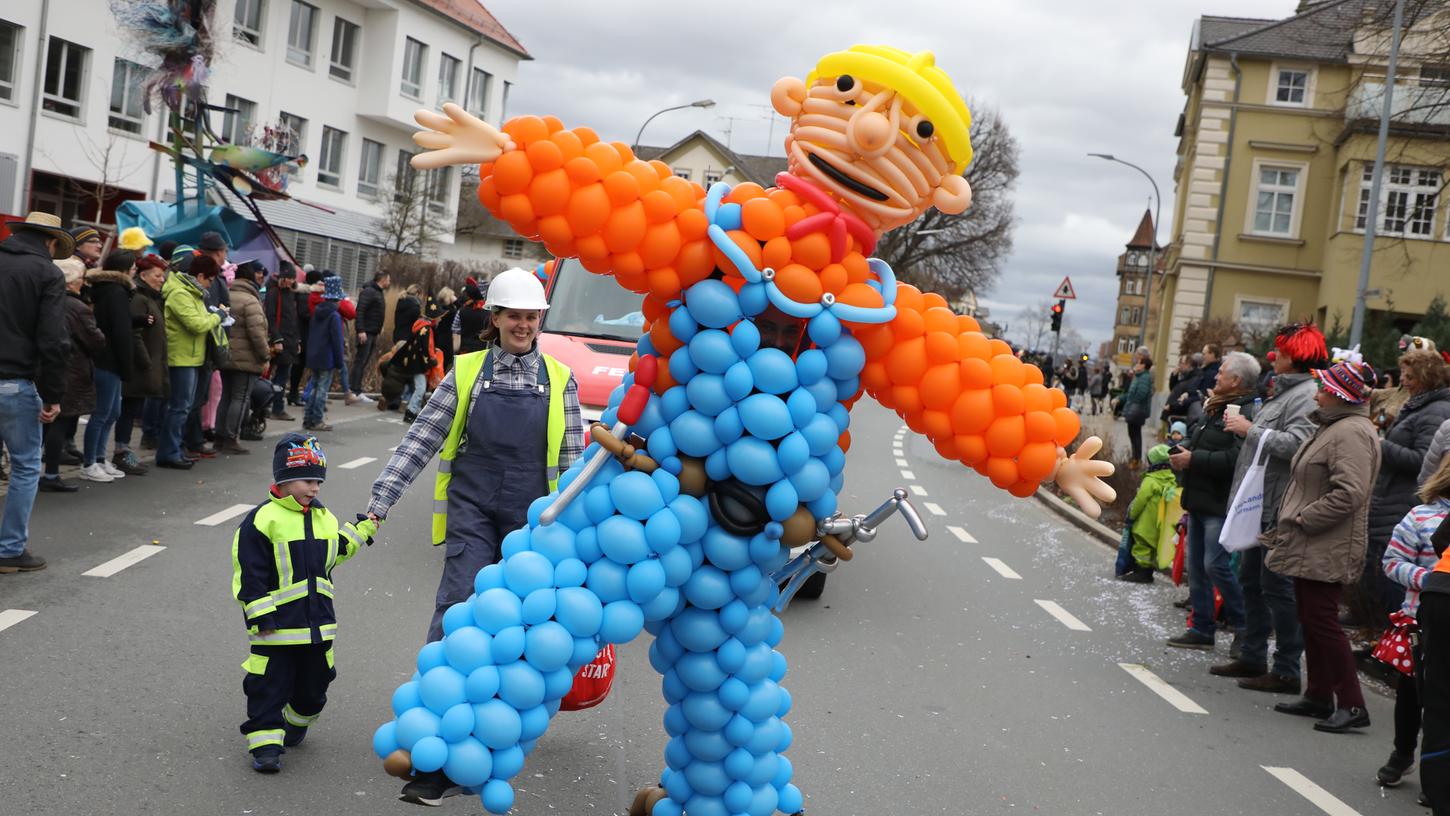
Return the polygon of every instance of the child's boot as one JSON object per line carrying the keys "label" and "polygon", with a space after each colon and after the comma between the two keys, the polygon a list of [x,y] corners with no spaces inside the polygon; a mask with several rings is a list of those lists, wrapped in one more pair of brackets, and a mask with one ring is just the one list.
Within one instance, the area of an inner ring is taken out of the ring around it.
{"label": "child's boot", "polygon": [[274,746],[266,746],[252,752],[252,766],[255,771],[266,774],[275,774],[281,770],[280,749]]}

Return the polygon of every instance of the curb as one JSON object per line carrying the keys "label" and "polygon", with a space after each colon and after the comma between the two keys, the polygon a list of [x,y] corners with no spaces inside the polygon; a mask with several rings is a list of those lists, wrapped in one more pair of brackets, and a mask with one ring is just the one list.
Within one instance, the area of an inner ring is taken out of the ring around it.
{"label": "curb", "polygon": [[1121,534],[1102,524],[1047,490],[1039,487],[1035,494],[1037,499],[1050,510],[1110,548],[1116,551],[1122,538]]}

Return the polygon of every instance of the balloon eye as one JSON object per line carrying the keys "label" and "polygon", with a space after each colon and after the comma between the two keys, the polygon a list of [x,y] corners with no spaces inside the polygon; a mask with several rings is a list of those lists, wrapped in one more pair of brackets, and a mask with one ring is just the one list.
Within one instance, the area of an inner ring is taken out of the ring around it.
{"label": "balloon eye", "polygon": [[916,131],[919,138],[926,139],[931,138],[934,132],[934,127],[932,123],[926,119],[917,124]]}
{"label": "balloon eye", "polygon": [[836,82],[836,87],[838,91],[843,93],[851,91],[855,85],[854,79],[849,75],[841,75]]}

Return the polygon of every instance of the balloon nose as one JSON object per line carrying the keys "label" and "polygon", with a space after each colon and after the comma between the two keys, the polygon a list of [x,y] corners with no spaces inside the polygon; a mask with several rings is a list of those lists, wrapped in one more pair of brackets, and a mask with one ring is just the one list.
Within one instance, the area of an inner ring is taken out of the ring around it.
{"label": "balloon nose", "polygon": [[856,148],[862,152],[874,152],[887,145],[891,137],[891,123],[887,117],[874,111],[860,113],[852,123],[852,135]]}

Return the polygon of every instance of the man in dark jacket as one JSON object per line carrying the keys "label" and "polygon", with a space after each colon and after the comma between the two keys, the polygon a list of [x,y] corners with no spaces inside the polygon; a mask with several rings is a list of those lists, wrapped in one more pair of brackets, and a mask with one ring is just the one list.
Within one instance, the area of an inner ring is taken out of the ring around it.
{"label": "man in dark jacket", "polygon": [[269,341],[276,352],[272,362],[271,380],[277,388],[271,406],[271,417],[281,421],[292,421],[296,418],[285,412],[285,392],[294,366],[298,366],[301,346],[301,329],[297,308],[297,270],[291,263],[282,262],[279,271],[267,288],[263,306],[268,324]]}
{"label": "man in dark jacket", "polygon": [[364,286],[359,296],[356,316],[357,346],[350,373],[351,391],[358,394],[362,393],[362,382],[385,322],[386,310],[385,290],[389,288],[391,280],[388,272],[382,271],[375,274],[373,281]]}
{"label": "man in dark jacket", "polygon": [[343,297],[341,278],[329,275],[325,280],[324,298],[318,305],[310,322],[306,361],[311,372],[312,384],[304,415],[304,429],[311,431],[329,431],[333,428],[325,422],[325,408],[334,373],[344,365],[345,346],[341,316],[338,312],[338,303]]}
{"label": "man in dark jacket", "polygon": [[322,282],[322,274],[313,268],[311,264],[305,264],[302,271],[302,285],[297,286],[293,294],[298,323],[300,341],[297,364],[293,366],[289,387],[288,403],[301,408],[304,404],[300,397],[301,391],[301,382],[306,370],[306,356],[310,333],[311,308],[309,302],[313,286]]}
{"label": "man in dark jacket", "polygon": [[0,522],[0,574],[44,569],[45,561],[27,551],[29,518],[39,484],[42,446],[42,425],[52,422],[59,414],[66,378],[69,343],[64,316],[65,287],[63,276],[52,260],[71,256],[73,237],[61,228],[59,218],[45,213],[31,213],[24,222],[11,223],[12,236],[0,244],[0,438],[11,457],[10,482]]}

